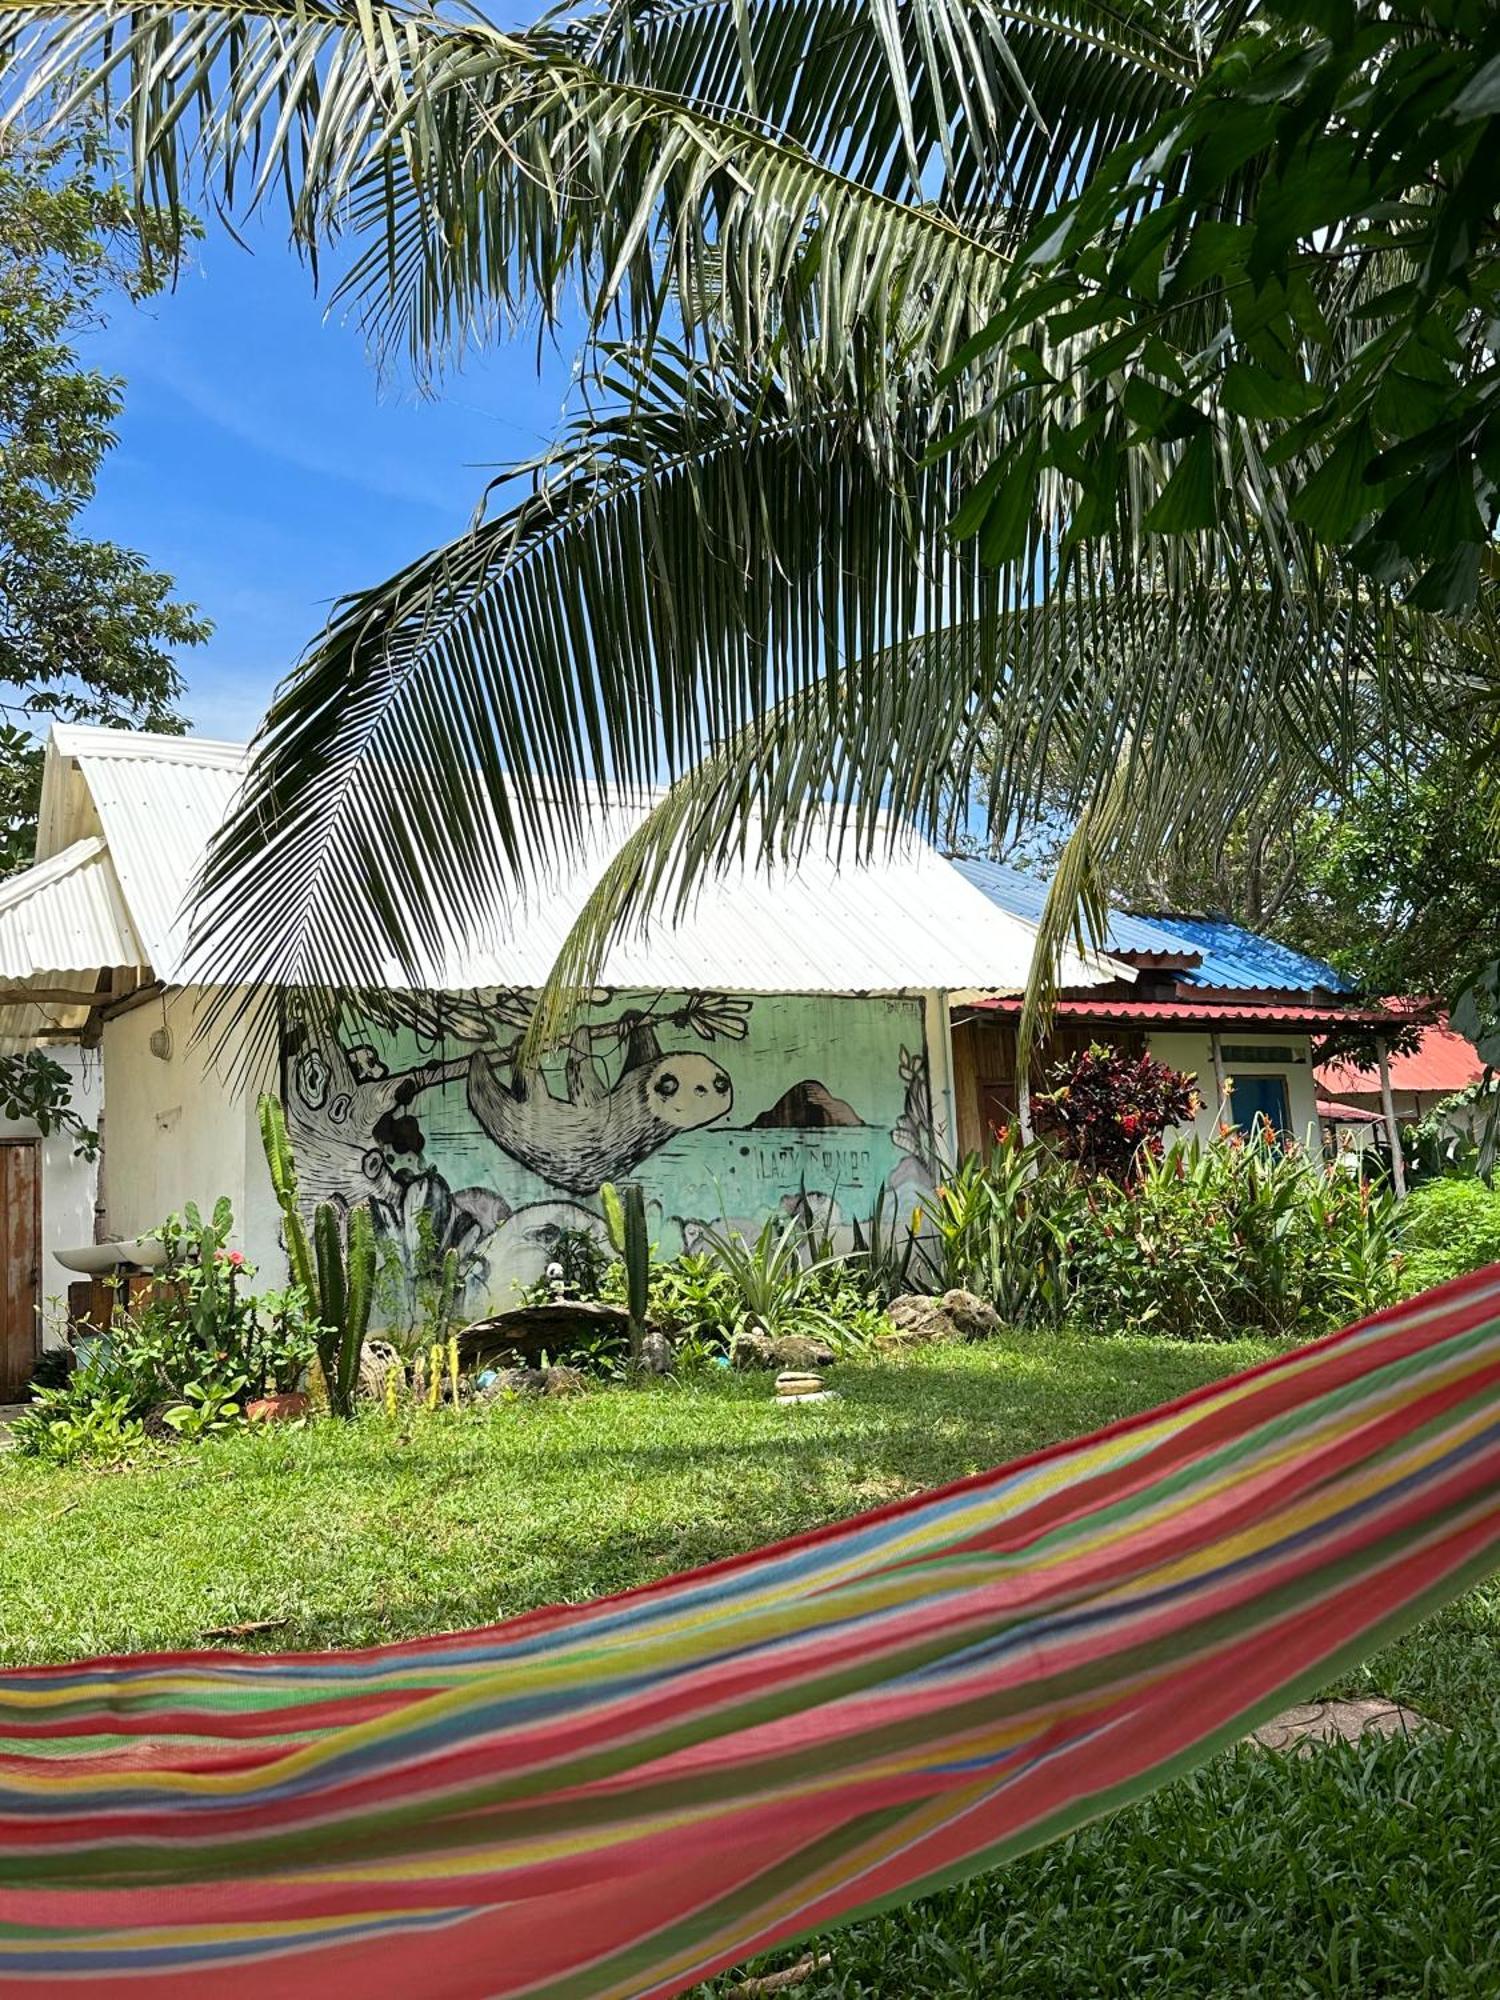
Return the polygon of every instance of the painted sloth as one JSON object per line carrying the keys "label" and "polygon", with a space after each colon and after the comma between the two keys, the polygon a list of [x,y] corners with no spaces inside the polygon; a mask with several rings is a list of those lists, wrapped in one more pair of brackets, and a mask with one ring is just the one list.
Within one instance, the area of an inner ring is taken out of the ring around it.
{"label": "painted sloth", "polygon": [[553,1185],[577,1194],[595,1194],[603,1183],[628,1174],[639,1162],[678,1135],[715,1123],[733,1108],[731,1077],[709,1056],[694,1052],[663,1054],[649,1023],[638,1023],[630,1029],[623,1068],[612,1083],[607,1083],[592,1053],[592,1037],[586,1028],[576,1032],[569,1044],[563,1097],[555,1094],[540,1075],[501,1074],[487,1054],[477,1051],[468,1062],[467,1099],[476,1120],[498,1147]]}

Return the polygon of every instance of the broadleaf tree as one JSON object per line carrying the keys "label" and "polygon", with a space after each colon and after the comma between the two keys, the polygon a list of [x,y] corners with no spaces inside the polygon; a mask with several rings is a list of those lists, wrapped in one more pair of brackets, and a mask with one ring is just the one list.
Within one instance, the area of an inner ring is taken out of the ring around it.
{"label": "broadleaf tree", "polygon": [[[551,454],[495,488],[480,524],[343,602],[273,701],[240,810],[213,852],[200,918],[201,972],[223,985],[378,987],[393,959],[416,984],[438,981],[453,922],[493,925],[519,878],[587,852],[596,779],[639,801],[664,777],[671,789],[606,873],[561,962],[584,985],[607,936],[747,842],[774,857],[833,830],[866,851],[906,818],[941,836],[976,788],[990,830],[1012,830],[1058,799],[1077,829],[1047,936],[1099,900],[1109,866],[1134,853],[1214,840],[1262,787],[1268,757],[1293,785],[1337,786],[1357,766],[1373,723],[1392,746],[1440,687],[1446,713],[1492,697],[1495,665],[1480,611],[1384,568],[1352,566],[1285,459],[1276,411],[1199,409],[1183,356],[1213,356],[1231,332],[1209,230],[1159,298],[1165,244],[1204,173],[1189,147],[1156,173],[1156,153],[1199,114],[1224,52],[1247,33],[1283,33],[1270,8],[1090,0],[661,0],[576,8],[519,30],[398,0],[215,0],[194,7],[0,3],[17,25],[12,100],[63,124],[107,101],[129,135],[135,198],[152,217],[201,191],[232,214],[281,204],[293,240],[384,347],[433,372],[518,325],[558,332],[582,303],[579,409]],[[1272,334],[1296,350],[1273,383],[1353,368],[1373,268],[1357,244],[1302,273]],[[1276,132],[1208,176],[1214,223],[1234,246],[1280,188]],[[1137,340],[1137,291],[1157,315]]]}
{"label": "broadleaf tree", "polygon": [[134,551],[84,532],[78,518],[91,496],[123,405],[121,383],[81,361],[74,345],[82,330],[98,326],[112,303],[127,303],[153,293],[171,274],[160,227],[148,222],[142,232],[95,125],[86,119],[72,139],[28,140],[13,131],[0,144],[0,705],[0,873],[31,861],[42,755],[38,734],[52,720],[176,730],[182,727],[177,653],[207,635],[205,621],[175,594],[173,580]]}

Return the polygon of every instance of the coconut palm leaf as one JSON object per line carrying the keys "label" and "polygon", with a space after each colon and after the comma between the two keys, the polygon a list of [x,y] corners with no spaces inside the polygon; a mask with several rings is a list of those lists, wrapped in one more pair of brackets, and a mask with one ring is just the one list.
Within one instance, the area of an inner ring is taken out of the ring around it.
{"label": "coconut palm leaf", "polygon": [[194,177],[233,212],[284,202],[296,241],[312,256],[348,236],[353,250],[337,295],[356,304],[380,342],[401,342],[419,363],[452,355],[529,312],[555,313],[564,283],[578,286],[594,326],[616,315],[637,337],[649,337],[669,311],[705,340],[727,327],[741,354],[761,354],[774,339],[782,371],[804,342],[819,360],[870,367],[902,313],[915,310],[934,353],[952,352],[992,304],[1004,265],[983,227],[963,226],[933,201],[899,202],[829,165],[762,119],[590,66],[577,55],[579,36],[547,27],[510,34],[472,16],[454,22],[409,1],[261,0],[137,8],[64,0],[40,7],[3,0],[0,17],[12,21],[19,111],[44,101],[61,120],[108,94],[129,130],[134,178],[143,203],[173,211]]}
{"label": "coconut palm leaf", "polygon": [[1167,11],[1124,1],[838,0],[831,15],[785,0],[610,7],[514,33],[397,0],[206,0],[138,8],[0,3],[19,29],[18,98],[68,112],[109,93],[127,122],[141,200],[175,205],[195,177],[235,212],[279,202],[309,255],[343,254],[339,293],[423,366],[580,291],[595,345],[622,326],[632,344],[595,355],[594,393],[559,446],[468,533],[346,601],[273,703],[242,800],[208,865],[199,974],[229,992],[268,981],[304,991],[437,983],[454,929],[508,922],[521,884],[586,852],[601,781],[643,809],[662,780],[671,786],[582,920],[564,960],[584,985],[609,933],[667,890],[676,900],[746,840],[781,856],[819,829],[867,851],[897,816],[942,836],[987,752],[987,825],[1011,830],[1055,783],[1105,847],[1171,839],[1243,797],[1252,757],[1326,770],[1349,754],[1348,683],[1397,684],[1402,646],[1319,550],[1249,424],[1199,422],[1180,364],[1219,308],[1187,291],[1156,349],[1111,351],[1110,330],[1012,273],[1006,250],[1058,192],[1085,188],[1110,147],[1171,117],[1236,6]]}
{"label": "coconut palm leaf", "polygon": [[[783,862],[814,837],[865,855],[912,823],[940,841],[954,837],[983,770],[983,823],[1003,834],[1046,805],[1093,816],[1112,787],[1123,801],[1107,822],[1114,851],[1213,835],[1263,783],[1271,754],[1322,783],[1357,754],[1361,719],[1400,691],[1408,650],[1351,604],[1338,619],[1309,593],[1285,593],[1273,577],[1223,576],[1214,589],[1174,543],[1113,578],[1096,566],[1038,605],[1031,579],[1057,564],[1056,521],[1033,522],[1021,562],[995,569],[945,532],[958,490],[955,461],[927,450],[936,416],[919,393],[888,404],[880,427],[836,379],[817,397],[780,396],[760,377],[707,372],[660,344],[650,359],[619,355],[587,416],[495,518],[344,606],[272,708],[239,810],[209,857],[198,976],[229,993],[263,981],[300,990],[437,984],[455,927],[480,937],[514,921],[522,887],[592,853],[603,781],[645,822],[630,833],[563,954],[562,985],[591,987],[610,938],[655,910],[682,910],[703,878],[746,851]],[[562,1019],[551,995],[538,1032]]]}

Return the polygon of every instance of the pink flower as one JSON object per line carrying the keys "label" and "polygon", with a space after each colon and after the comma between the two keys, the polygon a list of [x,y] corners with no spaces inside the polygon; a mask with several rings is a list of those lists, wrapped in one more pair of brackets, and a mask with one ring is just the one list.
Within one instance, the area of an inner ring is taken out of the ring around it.
{"label": "pink flower", "polygon": [[219,1260],[227,1263],[233,1267],[238,1268],[243,1267],[246,1261],[244,1253],[238,1250],[221,1250],[218,1254]]}

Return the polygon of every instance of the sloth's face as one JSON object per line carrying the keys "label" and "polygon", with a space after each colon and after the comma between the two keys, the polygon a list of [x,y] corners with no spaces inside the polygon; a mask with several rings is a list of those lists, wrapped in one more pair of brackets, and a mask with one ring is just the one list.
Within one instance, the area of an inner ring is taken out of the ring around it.
{"label": "sloth's face", "polygon": [[733,1090],[730,1078],[711,1058],[694,1052],[660,1058],[646,1073],[646,1101],[659,1120],[680,1130],[691,1130],[716,1121],[732,1108]]}

